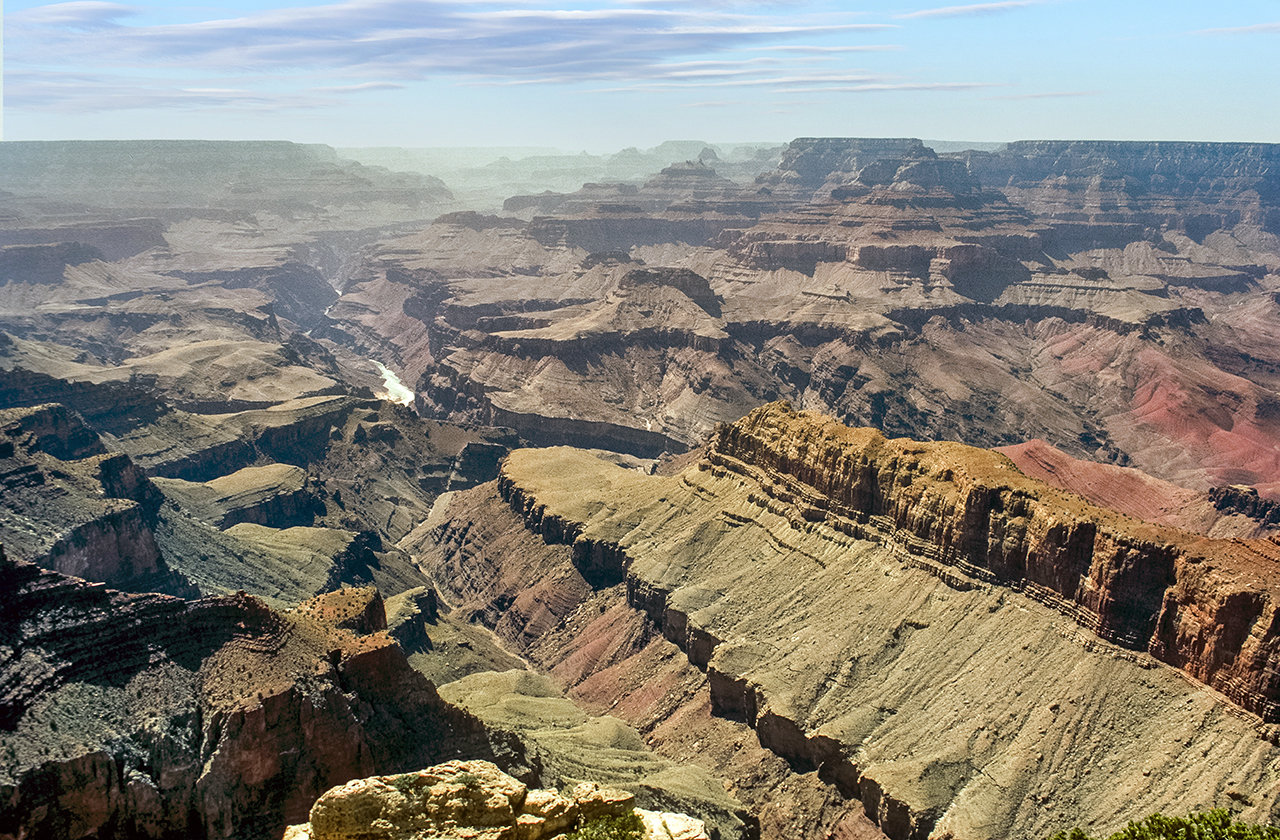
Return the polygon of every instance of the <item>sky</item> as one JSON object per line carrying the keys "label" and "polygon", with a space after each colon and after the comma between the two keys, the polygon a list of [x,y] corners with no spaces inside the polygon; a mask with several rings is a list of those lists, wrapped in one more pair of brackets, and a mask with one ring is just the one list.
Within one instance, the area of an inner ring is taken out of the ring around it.
{"label": "sky", "polygon": [[280,139],[345,146],[543,146],[596,152],[683,138],[717,142],[785,141],[797,136],[897,136],[993,142],[1021,139],[1155,139],[1280,142],[1280,0],[1014,0],[946,5],[942,2],[678,2],[674,0],[230,0],[211,2],[7,0],[3,5],[3,139]]}

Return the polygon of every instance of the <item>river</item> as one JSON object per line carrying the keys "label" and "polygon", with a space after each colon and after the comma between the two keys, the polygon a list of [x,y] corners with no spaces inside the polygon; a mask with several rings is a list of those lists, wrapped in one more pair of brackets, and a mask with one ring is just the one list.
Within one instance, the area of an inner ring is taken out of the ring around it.
{"label": "river", "polygon": [[404,385],[395,372],[388,368],[380,362],[374,361],[384,381],[384,391],[379,393],[377,397],[408,406],[413,404],[415,393]]}

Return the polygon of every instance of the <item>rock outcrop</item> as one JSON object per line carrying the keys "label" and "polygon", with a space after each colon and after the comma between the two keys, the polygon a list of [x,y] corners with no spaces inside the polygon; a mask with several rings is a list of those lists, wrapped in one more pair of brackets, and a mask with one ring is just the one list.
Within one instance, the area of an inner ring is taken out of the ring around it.
{"label": "rock outcrop", "polygon": [[451,752],[479,731],[475,722],[441,702],[431,684],[411,669],[385,630],[381,601],[374,590],[347,590],[322,597],[295,613],[278,613],[246,595],[188,601],[157,595],[128,595],[0,557],[0,755],[0,838],[187,837],[255,838],[276,836],[286,823],[300,820],[319,793],[350,778],[420,766]]}
{"label": "rock outcrop", "polygon": [[428,840],[432,838],[465,837],[477,840],[539,840],[561,836],[577,826],[602,817],[621,817],[633,813],[644,821],[646,840],[709,840],[704,827],[697,821],[684,815],[634,810],[634,798],[630,793],[584,783],[564,792],[529,788],[487,761],[451,761],[413,773],[360,779],[324,793],[311,808],[309,823],[288,828],[284,840]]}
{"label": "rock outcrop", "polygon": [[[703,458],[673,477],[628,472],[572,450],[521,450],[508,457],[498,489],[536,541],[557,547],[589,586],[624,586],[627,602],[703,672],[714,713],[752,726],[761,744],[858,802],[891,838],[1036,836],[1081,823],[1108,830],[1151,810],[1219,804],[1243,794],[1262,820],[1280,809],[1271,791],[1280,789],[1280,754],[1270,739],[1276,713],[1270,631],[1277,597],[1268,575],[1280,552],[1272,541],[1211,540],[1138,522],[1025,477],[1003,456],[955,444],[897,441],[773,404],[718,432]],[[595,645],[566,645],[562,622],[587,621],[571,607],[558,619],[517,603],[499,602],[491,622],[530,634],[529,649],[546,654],[558,645],[568,658],[548,662],[562,674],[591,673],[575,692],[625,680],[631,658],[589,663],[606,652]],[[451,545],[463,524],[436,521],[442,543],[432,563],[467,564]],[[474,542],[462,550],[477,561],[494,562],[499,555]],[[504,574],[515,574],[520,561],[503,560]],[[503,536],[511,552],[519,537]]]}
{"label": "rock outcrop", "polygon": [[188,482],[176,479],[155,479],[165,494],[176,499],[193,515],[221,529],[245,522],[277,528],[312,525],[317,517],[325,514],[325,508],[304,469],[293,465],[277,463],[258,467],[247,467],[203,483]]}
{"label": "rock outcrop", "polygon": [[159,591],[179,595],[195,594],[190,582],[170,568],[162,556],[154,533],[162,495],[126,455],[107,453],[99,438],[63,406],[55,404],[23,409],[0,410],[0,483],[6,500],[0,515],[0,541],[14,558],[31,561],[45,568],[134,591]]}

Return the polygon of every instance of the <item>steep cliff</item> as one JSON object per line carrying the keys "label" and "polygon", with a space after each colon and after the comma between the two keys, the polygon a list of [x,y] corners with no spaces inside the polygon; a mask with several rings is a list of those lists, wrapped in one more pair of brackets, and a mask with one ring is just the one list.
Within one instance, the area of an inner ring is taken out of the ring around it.
{"label": "steep cliff", "polygon": [[411,669],[386,631],[381,602],[374,590],[345,590],[325,596],[294,613],[276,613],[248,595],[187,601],[156,595],[130,596],[0,557],[0,712],[0,838],[189,837],[276,837],[287,822],[300,822],[321,792],[352,777],[419,767],[465,743],[481,730],[471,719],[441,703],[432,685]]}
{"label": "steep cliff", "polygon": [[159,492],[126,455],[107,453],[99,438],[64,406],[53,404],[29,408],[0,410],[0,481],[5,501],[0,517],[0,541],[15,558],[32,561],[43,567],[134,591],[159,591],[179,595],[194,594],[191,583],[168,566],[157,543],[155,529],[162,497]]}
{"label": "steep cliff", "polygon": [[[1109,830],[1150,811],[1239,801],[1261,819],[1280,813],[1280,752],[1274,745],[1274,587],[1268,575],[1280,552],[1272,541],[1217,541],[1146,525],[1025,477],[1003,456],[950,443],[914,444],[773,405],[717,432],[703,459],[673,477],[641,475],[565,449],[515,452],[505,464],[498,489],[535,540],[560,550],[586,586],[624,586],[627,602],[704,674],[714,714],[752,726],[762,745],[856,801],[892,839],[950,834],[959,838],[1038,836],[1075,823]],[[604,614],[587,630],[590,613],[534,596],[525,602],[493,601],[486,619],[550,666],[588,695],[606,685],[635,684],[649,703],[669,702],[683,693],[649,655],[597,660],[617,642]],[[427,554],[463,589],[469,557],[488,563],[509,554],[520,538],[504,531],[505,551],[487,551],[481,533],[439,520],[440,551]],[[503,575],[517,574],[522,561],[505,560]],[[572,631],[599,642],[570,643]],[[563,573],[539,567],[536,580]]]}
{"label": "steep cliff", "polygon": [[1005,456],[956,444],[889,441],[872,429],[851,430],[775,403],[716,433],[707,452],[711,464],[773,482],[773,497],[795,505],[805,521],[827,521],[855,532],[863,522],[893,537],[907,551],[982,579],[1013,585],[1052,604],[1106,640],[1145,651],[1188,671],[1270,722],[1280,721],[1280,682],[1272,676],[1280,665],[1280,639],[1271,628],[1280,627],[1280,585],[1269,579],[1273,564],[1280,562],[1280,543],[1269,540],[1209,540],[1135,521],[1023,476]]}
{"label": "steep cliff", "polygon": [[1280,178],[1277,174],[1280,148],[1274,144],[1114,141],[1026,141],[1011,143],[999,152],[967,152],[960,155],[977,178],[1043,215],[1064,220],[1100,222],[1118,221],[1137,222],[1146,226],[1174,225],[1198,241],[1214,230],[1246,222],[1276,232],[1280,221]]}

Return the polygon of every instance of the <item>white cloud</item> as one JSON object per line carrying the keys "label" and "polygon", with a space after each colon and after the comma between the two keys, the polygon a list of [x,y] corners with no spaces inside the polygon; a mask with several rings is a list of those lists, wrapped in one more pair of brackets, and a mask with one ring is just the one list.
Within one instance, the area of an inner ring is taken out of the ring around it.
{"label": "white cloud", "polygon": [[969,82],[883,82],[873,81],[868,83],[853,85],[839,85],[822,88],[815,87],[785,88],[781,92],[789,94],[828,93],[908,92],[960,92],[1000,86],[991,83]]}
{"label": "white cloud", "polygon": [[753,47],[752,50],[817,55],[829,55],[845,53],[896,51],[903,49],[902,45],[856,45],[834,46],[802,45],[777,45]]}
{"label": "white cloud", "polygon": [[1195,34],[1205,34],[1214,35],[1225,34],[1229,35],[1240,34],[1280,33],[1280,22],[1270,22],[1243,26],[1233,27],[1216,28],[1201,30]]}
{"label": "white cloud", "polygon": [[943,17],[958,17],[991,14],[1040,4],[1041,0],[1006,0],[1002,2],[995,2],[942,7],[917,11],[897,16],[903,19]]}
{"label": "white cloud", "polygon": [[1102,91],[1092,90],[1083,90],[1079,91],[1056,91],[1006,95],[990,98],[996,100],[1008,100],[1012,101],[1023,100],[1052,99],[1069,98],[1090,97],[1100,95]]}
{"label": "white cloud", "polygon": [[137,7],[97,0],[76,0],[78,1],[51,4],[18,11],[10,15],[12,20],[25,23],[73,28],[90,28],[100,26],[136,14],[140,11]]}
{"label": "white cloud", "polygon": [[317,92],[328,93],[356,93],[377,90],[397,90],[404,89],[405,85],[396,83],[384,82],[365,82],[365,83],[337,86],[327,86],[314,88]]}
{"label": "white cloud", "polygon": [[211,107],[265,111],[319,108],[334,104],[334,100],[322,96],[293,94],[281,95],[241,88],[221,87],[186,81],[157,82],[117,76],[90,76],[74,73],[45,73],[41,74],[9,73],[6,77],[6,106],[29,111],[80,114],[127,110],[172,109],[203,109]]}
{"label": "white cloud", "polygon": [[[462,83],[488,86],[573,84],[607,81],[617,90],[782,86],[791,85],[865,85],[880,81],[855,70],[826,74],[816,71],[846,54],[897,47],[848,42],[856,36],[897,30],[897,26],[857,19],[854,14],[809,14],[796,7],[777,15],[756,4],[725,2],[689,4],[651,2],[563,9],[556,0],[349,0],[177,24],[140,24],[130,18],[139,10],[123,4],[80,0],[20,11],[8,17],[7,60],[18,76],[10,75],[9,98],[18,108],[100,110],[154,101],[161,105],[275,103],[276,107],[310,107],[333,98],[401,87],[418,80],[455,76]],[[74,85],[61,84],[62,74],[82,64],[118,74]],[[716,56],[743,50],[770,50],[754,58],[717,60]],[[839,36],[845,43],[815,47],[812,40]],[[227,76],[261,78],[261,83],[227,82]],[[176,78],[199,76],[205,83],[182,85]]]}

